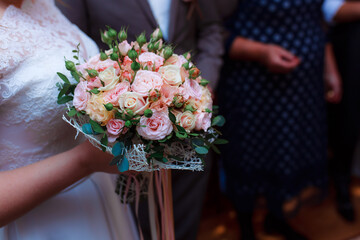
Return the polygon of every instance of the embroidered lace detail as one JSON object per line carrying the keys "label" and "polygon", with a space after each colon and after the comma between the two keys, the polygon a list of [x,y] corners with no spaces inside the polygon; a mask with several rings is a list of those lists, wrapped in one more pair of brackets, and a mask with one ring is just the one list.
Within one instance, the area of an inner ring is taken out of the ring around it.
{"label": "embroidered lace detail", "polygon": [[79,42],[83,58],[88,58],[87,54],[94,55],[99,51],[96,44],[65,18],[56,7],[53,0],[25,0],[21,10],[11,5],[7,8],[0,22],[0,150],[0,171],[20,167],[68,149],[74,146],[75,131],[64,122],[61,118],[64,112],[64,107],[56,104],[58,91],[55,84],[60,81],[55,72],[67,72],[64,65],[64,57],[72,59],[72,51]]}

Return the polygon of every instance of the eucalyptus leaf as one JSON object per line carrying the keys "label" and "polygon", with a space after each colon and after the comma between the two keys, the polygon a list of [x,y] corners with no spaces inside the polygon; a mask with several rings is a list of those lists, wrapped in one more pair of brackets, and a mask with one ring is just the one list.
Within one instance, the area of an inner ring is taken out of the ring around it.
{"label": "eucalyptus leaf", "polygon": [[114,156],[118,156],[121,155],[125,147],[124,143],[122,142],[116,142],[113,147],[112,149],[112,153]]}
{"label": "eucalyptus leaf", "polygon": [[215,144],[227,144],[230,142],[228,140],[224,139],[217,139],[212,143]]}
{"label": "eucalyptus leaf", "polygon": [[208,149],[204,147],[196,147],[195,150],[198,154],[204,155],[208,153]]}
{"label": "eucalyptus leaf", "polygon": [[95,133],[92,128],[90,123],[86,123],[82,125],[82,131],[86,134],[91,134],[89,135],[95,134]]}
{"label": "eucalyptus leaf", "polygon": [[124,156],[121,161],[117,163],[118,170],[121,172],[124,172],[129,170],[129,163],[128,159]]}
{"label": "eucalyptus leaf", "polygon": [[223,116],[219,115],[220,116],[216,116],[212,121],[212,126],[217,126],[222,127],[225,123],[225,118]]}
{"label": "eucalyptus leaf", "polygon": [[211,145],[210,146],[215,153],[220,154],[221,154],[220,150],[213,144]]}
{"label": "eucalyptus leaf", "polygon": [[117,165],[121,160],[122,162],[123,156],[124,155],[117,155],[119,156],[115,156],[110,163],[111,166]]}
{"label": "eucalyptus leaf", "polygon": [[68,78],[63,74],[59,72],[57,72],[57,74],[65,83],[70,84],[70,82]]}

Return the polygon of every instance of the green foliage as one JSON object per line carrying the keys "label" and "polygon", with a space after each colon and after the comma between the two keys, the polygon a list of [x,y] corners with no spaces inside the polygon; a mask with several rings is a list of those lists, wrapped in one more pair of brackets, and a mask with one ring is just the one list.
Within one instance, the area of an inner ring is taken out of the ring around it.
{"label": "green foliage", "polygon": [[57,74],[65,83],[70,84],[70,82],[68,78],[63,74],[59,72],[57,72]]}
{"label": "green foliage", "polygon": [[103,147],[108,145],[108,138],[105,132],[104,134],[100,141],[101,144],[104,145],[104,146],[101,146],[103,152],[107,151],[106,150],[106,149],[107,148]]}
{"label": "green foliage", "polygon": [[68,102],[73,100],[73,97],[71,96],[62,96],[64,97],[60,97],[57,101],[58,104],[64,104]]}
{"label": "green foliage", "polygon": [[204,155],[208,153],[208,149],[205,147],[196,147],[195,150],[198,154]]}
{"label": "green foliage", "polygon": [[105,107],[107,111],[109,111],[113,110],[113,105],[110,103],[106,103],[108,104],[104,104],[104,108]]}
{"label": "green foliage", "polygon": [[223,116],[219,115],[220,116],[216,116],[212,121],[212,125],[211,123],[212,126],[217,126],[222,127],[225,123],[225,118]]}
{"label": "green foliage", "polygon": [[101,126],[100,124],[91,119],[90,118],[89,123],[90,123],[93,130],[97,133],[105,133],[105,131]]}
{"label": "green foliage", "polygon": [[90,90],[90,92],[96,94],[100,93],[101,92],[97,89],[99,88],[92,88],[94,89]]}

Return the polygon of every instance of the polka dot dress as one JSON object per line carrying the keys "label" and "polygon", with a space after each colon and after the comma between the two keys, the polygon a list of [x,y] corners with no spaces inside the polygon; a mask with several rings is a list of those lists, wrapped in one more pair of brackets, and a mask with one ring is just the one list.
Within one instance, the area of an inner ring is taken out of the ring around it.
{"label": "polka dot dress", "polygon": [[227,119],[227,123],[224,129],[225,138],[229,139],[230,143],[224,147],[222,152],[223,164],[226,175],[226,189],[229,196],[233,199],[238,210],[247,211],[252,207],[255,197],[261,195],[266,197],[269,207],[279,211],[283,202],[297,195],[304,188],[310,185],[325,189],[327,178],[326,153],[326,129],[323,81],[323,67],[325,38],[322,27],[321,0],[242,0],[239,5],[237,12],[227,25],[230,32],[235,36],[239,35],[252,40],[279,45],[293,53],[301,59],[301,65],[291,73],[285,75],[269,73],[265,67],[253,62],[237,61],[226,59],[224,65],[222,77],[218,92],[219,100],[222,113]]}

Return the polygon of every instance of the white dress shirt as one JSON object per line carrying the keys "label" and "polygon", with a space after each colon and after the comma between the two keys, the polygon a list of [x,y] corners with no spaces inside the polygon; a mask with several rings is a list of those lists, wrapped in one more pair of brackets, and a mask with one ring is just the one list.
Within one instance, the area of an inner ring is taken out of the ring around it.
{"label": "white dress shirt", "polygon": [[163,34],[163,39],[168,40],[169,27],[170,17],[170,12],[171,0],[148,0],[150,6],[153,14]]}
{"label": "white dress shirt", "polygon": [[344,3],[344,0],[325,0],[322,6],[322,9],[325,20],[329,23],[331,23],[333,18],[336,14],[337,12]]}

